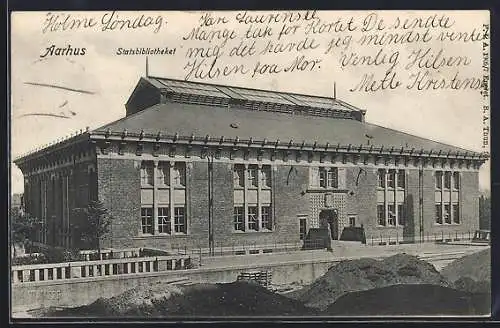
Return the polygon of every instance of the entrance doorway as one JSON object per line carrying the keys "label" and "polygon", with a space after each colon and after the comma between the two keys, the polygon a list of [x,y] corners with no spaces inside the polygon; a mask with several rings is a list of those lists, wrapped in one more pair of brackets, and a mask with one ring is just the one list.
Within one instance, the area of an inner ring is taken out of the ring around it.
{"label": "entrance doorway", "polygon": [[299,228],[300,240],[304,240],[306,236],[307,232],[307,225],[306,218],[300,218],[299,221]]}
{"label": "entrance doorway", "polygon": [[338,240],[339,236],[338,218],[338,214],[336,210],[332,210],[328,209],[330,210],[321,210],[320,214],[319,215],[320,227],[329,229],[329,230],[332,240]]}

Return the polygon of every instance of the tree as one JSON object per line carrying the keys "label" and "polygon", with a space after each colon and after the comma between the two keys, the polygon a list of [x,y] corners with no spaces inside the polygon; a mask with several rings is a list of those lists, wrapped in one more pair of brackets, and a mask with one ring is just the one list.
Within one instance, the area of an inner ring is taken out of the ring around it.
{"label": "tree", "polygon": [[105,234],[109,232],[111,222],[111,218],[108,212],[108,210],[101,201],[95,200],[97,201],[90,201],[86,208],[74,208],[75,218],[72,222],[72,228],[75,239],[79,241],[87,247],[96,247],[100,255],[101,252],[101,239]]}
{"label": "tree", "polygon": [[32,242],[35,236],[36,232],[40,231],[43,226],[41,220],[25,212],[21,209],[17,208],[10,208],[10,212],[9,214],[10,218],[11,242],[14,252],[14,256],[16,256],[16,245],[24,245]]}
{"label": "tree", "polygon": [[479,199],[479,217],[480,229],[489,230],[490,230],[491,220],[491,200],[489,196],[481,195]]}

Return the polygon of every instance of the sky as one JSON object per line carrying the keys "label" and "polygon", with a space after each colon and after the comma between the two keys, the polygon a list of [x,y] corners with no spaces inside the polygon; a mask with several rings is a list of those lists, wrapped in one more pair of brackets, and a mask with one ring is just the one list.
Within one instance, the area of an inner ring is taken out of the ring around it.
{"label": "sky", "polygon": [[[482,76],[483,42],[457,42],[433,40],[425,44],[412,43],[383,47],[366,47],[353,42],[347,49],[340,46],[332,51],[327,51],[329,41],[351,37],[356,40],[363,35],[360,28],[371,18],[370,24],[382,18],[386,26],[400,22],[433,16],[434,12],[377,12],[356,12],[322,11],[312,14],[318,24],[330,24],[330,33],[305,34],[308,22],[300,21],[286,26],[298,25],[296,31],[277,40],[282,23],[270,25],[272,36],[255,39],[259,50],[270,41],[287,43],[313,39],[318,48],[297,52],[258,54],[243,58],[229,57],[230,48],[242,42],[252,42],[241,38],[251,24],[238,23],[236,17],[243,18],[243,12],[210,13],[211,21],[204,20],[205,25],[216,22],[216,17],[222,17],[217,24],[203,28],[227,36],[233,31],[237,37],[228,41],[225,46],[220,42],[184,40],[200,23],[201,12],[56,12],[14,12],[11,17],[11,160],[26,152],[85,128],[96,128],[123,117],[126,113],[124,105],[141,76],[145,75],[145,55],[116,55],[118,48],[157,47],[175,49],[175,55],[152,55],[148,57],[150,75],[180,79],[186,78],[187,50],[192,47],[222,48],[224,53],[217,61],[228,65],[242,64],[252,71],[256,64],[284,65],[303,55],[308,59],[320,59],[321,63],[312,70],[285,72],[274,74],[236,74],[214,78],[205,82],[333,97],[333,84],[336,84],[336,97],[367,110],[366,121],[445,143],[476,151],[489,151],[489,147],[483,148],[483,105],[488,104],[478,90],[454,90],[446,89],[419,91],[402,87],[371,92],[351,91],[362,79],[364,74],[372,74],[381,79],[391,65],[390,58],[400,60],[393,69],[406,85],[412,70],[404,67],[413,52],[430,50],[435,56],[440,50],[446,55],[469,59],[469,63],[460,67],[442,67],[432,72],[433,76],[450,80],[458,71],[461,77]],[[489,23],[488,11],[462,12],[436,12],[436,17],[448,16],[451,27],[430,27],[431,33],[471,33]],[[93,19],[95,26],[53,31],[46,29],[48,18],[58,16],[61,23],[69,15],[70,19]],[[375,56],[379,51],[387,56],[381,65],[341,65],[339,61],[352,55]],[[64,48],[69,46],[74,49],[85,48],[85,55],[40,57],[51,47]],[[11,169],[11,193],[23,192],[22,173],[12,162]],[[118,20],[140,18],[142,14],[144,23],[149,16],[150,26],[120,29]],[[480,169],[480,189],[490,190],[489,161]],[[351,17],[358,29],[351,32],[334,30],[345,26]],[[401,33],[424,33],[429,27],[397,30]],[[115,29],[103,31],[104,22],[111,17]],[[267,24],[253,25],[261,27],[264,34]],[[258,14],[250,11],[246,17]],[[428,22],[438,24],[437,18]],[[258,15],[270,15],[269,11]]]}

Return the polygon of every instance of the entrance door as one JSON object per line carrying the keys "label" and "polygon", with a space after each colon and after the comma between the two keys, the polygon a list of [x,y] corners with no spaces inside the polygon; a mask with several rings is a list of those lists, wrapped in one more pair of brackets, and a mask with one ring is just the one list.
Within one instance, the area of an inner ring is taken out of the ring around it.
{"label": "entrance door", "polygon": [[338,229],[339,231],[338,224],[338,216],[336,211],[334,210],[322,210],[320,213],[319,217],[320,225],[321,228],[328,228],[330,232],[332,240],[338,240]]}

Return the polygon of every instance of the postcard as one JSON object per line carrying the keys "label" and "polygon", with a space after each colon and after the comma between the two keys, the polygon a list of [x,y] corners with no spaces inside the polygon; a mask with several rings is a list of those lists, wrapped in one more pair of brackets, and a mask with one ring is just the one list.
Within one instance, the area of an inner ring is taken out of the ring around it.
{"label": "postcard", "polygon": [[312,9],[296,11],[16,11],[11,14],[10,83],[11,92],[10,227],[11,314],[13,319],[77,318],[158,318],[164,320],[212,318],[254,318],[425,317],[489,316],[491,311],[490,242],[490,11],[321,11]]}

